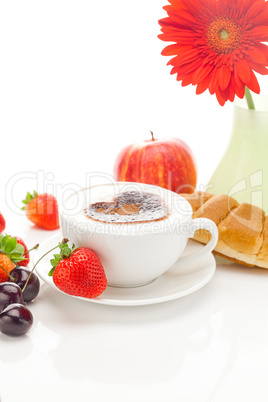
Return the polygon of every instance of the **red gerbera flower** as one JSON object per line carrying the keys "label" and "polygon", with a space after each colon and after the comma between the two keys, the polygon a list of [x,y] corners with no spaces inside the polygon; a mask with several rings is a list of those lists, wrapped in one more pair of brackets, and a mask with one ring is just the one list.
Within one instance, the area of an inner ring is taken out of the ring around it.
{"label": "red gerbera flower", "polygon": [[244,98],[246,86],[255,93],[260,93],[259,84],[253,70],[260,74],[268,74],[268,46],[262,42],[268,41],[268,3],[264,0],[168,0],[170,5],[163,7],[169,16],[159,21],[163,33],[158,36],[163,41],[176,42],[163,49],[162,54],[168,56],[175,56],[167,63],[173,66],[170,74],[177,74],[177,79],[184,86],[191,84],[196,85],[196,93],[199,94],[208,89],[211,94],[215,94],[220,105],[224,105],[227,100],[233,101],[236,94],[240,98]]}

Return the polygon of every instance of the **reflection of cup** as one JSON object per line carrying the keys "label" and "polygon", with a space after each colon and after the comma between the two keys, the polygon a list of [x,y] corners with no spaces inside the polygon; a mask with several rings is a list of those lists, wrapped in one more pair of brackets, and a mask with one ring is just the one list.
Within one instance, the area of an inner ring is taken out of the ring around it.
{"label": "reflection of cup", "polygon": [[[61,228],[64,236],[78,247],[88,247],[97,253],[103,265],[110,286],[127,287],[141,286],[154,280],[168,270],[180,258],[180,263],[187,264],[195,259],[199,258],[213,250],[218,240],[218,231],[215,223],[206,218],[192,219],[192,209],[189,203],[181,196],[168,190],[155,186],[137,183],[118,182],[118,183],[94,186],[79,191],[68,197],[63,203],[63,208],[61,212]],[[206,229],[212,234],[211,239],[209,243],[196,253],[188,256],[180,257],[189,239],[197,229]],[[118,203],[121,195],[126,193],[134,196],[132,201],[130,196],[124,206],[130,204],[131,208],[127,207],[127,211],[133,211],[124,217],[124,209],[120,209],[123,205]],[[160,200],[157,204],[153,201],[151,207],[147,208],[150,203],[142,202],[146,197],[153,200]],[[122,215],[118,221],[114,220],[121,211]],[[95,207],[96,214],[87,213]],[[132,206],[138,206],[138,210]]]}

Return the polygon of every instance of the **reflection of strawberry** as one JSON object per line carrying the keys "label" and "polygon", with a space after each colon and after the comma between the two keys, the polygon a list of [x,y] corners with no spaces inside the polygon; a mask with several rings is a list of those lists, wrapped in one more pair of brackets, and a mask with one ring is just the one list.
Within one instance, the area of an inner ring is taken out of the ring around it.
{"label": "reflection of strawberry", "polygon": [[25,267],[29,264],[30,260],[30,255],[28,251],[28,249],[25,243],[21,238],[16,236],[17,243],[22,245],[24,249],[24,260],[18,262],[17,265],[21,266],[25,266]]}
{"label": "reflection of strawberry", "polygon": [[48,275],[53,276],[53,281],[60,290],[68,294],[88,298],[94,298],[103,293],[107,286],[107,279],[102,265],[96,254],[90,249],[83,247],[77,248],[73,245],[72,249],[67,245],[69,244],[63,242],[59,244],[60,250],[60,254],[55,254],[53,259],[51,260],[52,268]]}
{"label": "reflection of strawberry", "polygon": [[5,230],[5,226],[6,226],[5,220],[1,212],[0,213],[0,232],[3,232]]}
{"label": "reflection of strawberry", "polygon": [[34,223],[38,226],[44,229],[50,230],[54,230],[59,228],[59,221],[58,204],[56,199],[53,195],[45,193],[40,195],[34,190],[33,194],[27,193],[25,200],[21,201],[26,205],[22,209],[26,211],[26,215],[29,220]]}
{"label": "reflection of strawberry", "polygon": [[15,268],[16,264],[23,260],[24,248],[21,244],[18,244],[16,238],[8,235],[4,236],[5,235],[0,234],[0,283],[5,282],[9,280],[9,274],[12,269]]}

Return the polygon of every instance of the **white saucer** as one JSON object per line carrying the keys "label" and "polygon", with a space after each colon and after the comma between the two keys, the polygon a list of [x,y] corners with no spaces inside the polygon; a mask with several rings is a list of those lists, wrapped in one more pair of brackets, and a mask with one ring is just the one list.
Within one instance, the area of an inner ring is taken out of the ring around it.
{"label": "white saucer", "polygon": [[[118,288],[108,286],[104,292],[98,298],[91,299],[67,295],[70,297],[74,297],[88,302],[108,305],[127,306],[133,306],[153,304],[164,302],[180,298],[190,294],[198,290],[208,283],[214,275],[216,267],[216,262],[212,254],[209,253],[201,259],[197,258],[194,263],[181,267],[176,270],[177,263],[167,272],[150,284],[134,288]],[[47,255],[37,264],[36,271],[41,278],[54,289],[62,293],[55,285],[52,278],[47,275],[51,267],[50,260],[54,254],[59,253],[57,248]],[[34,262],[38,261],[39,258],[49,250],[57,245],[63,238],[58,234],[51,237],[41,244],[35,255]],[[204,246],[191,240],[189,240],[183,255],[186,255],[195,251]]]}

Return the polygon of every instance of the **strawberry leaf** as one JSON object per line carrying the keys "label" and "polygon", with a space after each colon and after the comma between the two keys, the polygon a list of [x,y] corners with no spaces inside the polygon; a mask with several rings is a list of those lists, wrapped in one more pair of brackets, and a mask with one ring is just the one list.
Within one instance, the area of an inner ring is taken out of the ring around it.
{"label": "strawberry leaf", "polygon": [[7,254],[11,252],[16,247],[17,243],[17,242],[16,238],[12,237],[11,237],[9,238],[8,238],[5,244],[5,253]]}
{"label": "strawberry leaf", "polygon": [[63,259],[68,259],[71,255],[72,253],[75,249],[76,248],[74,244],[73,243],[72,248],[69,247],[67,243],[62,243],[61,241],[58,246],[60,249],[60,254],[54,254],[53,256],[54,258],[50,260],[52,267],[48,274],[48,276],[53,276],[55,269],[59,262]]}
{"label": "strawberry leaf", "polygon": [[5,249],[5,245],[7,241],[11,236],[9,235],[4,235],[0,234],[0,246],[1,250],[4,250]]}
{"label": "strawberry leaf", "polygon": [[23,255],[25,254],[25,250],[23,246],[24,245],[22,245],[18,243],[17,243],[15,247],[11,252],[10,254],[12,254],[14,252],[19,253]]}
{"label": "strawberry leaf", "polygon": [[[29,193],[31,192],[27,192],[26,196],[24,200],[22,200],[22,203],[26,205],[30,202],[39,195],[38,194],[34,189],[33,194]],[[24,206],[20,209],[25,210],[25,206]]]}
{"label": "strawberry leaf", "polygon": [[13,263],[17,263],[25,259],[24,254],[24,248],[21,244],[17,243],[17,239],[14,237],[9,236],[11,235],[4,235],[0,234],[0,253],[7,255]]}
{"label": "strawberry leaf", "polygon": [[21,254],[19,253],[11,253],[10,256],[13,262],[16,264],[21,261],[25,259],[25,257],[21,258]]}
{"label": "strawberry leaf", "polygon": [[48,274],[49,276],[53,276],[54,270],[55,272],[55,269],[58,264],[62,259],[60,254],[54,254],[53,256],[54,258],[50,260],[50,262],[52,266],[52,267]]}

